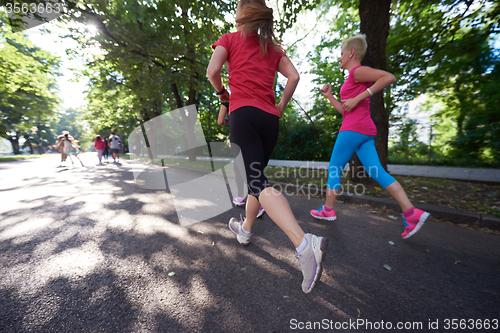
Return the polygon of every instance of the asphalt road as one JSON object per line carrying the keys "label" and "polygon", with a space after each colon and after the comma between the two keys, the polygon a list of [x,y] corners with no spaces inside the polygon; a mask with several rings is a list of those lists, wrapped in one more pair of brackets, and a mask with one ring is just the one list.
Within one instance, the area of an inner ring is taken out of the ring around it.
{"label": "asphalt road", "polygon": [[[244,213],[242,208],[234,208],[201,222],[181,227],[172,196],[161,190],[148,190],[136,186],[129,164],[97,166],[95,154],[83,154],[84,167],[58,168],[58,155],[32,160],[0,163],[0,332],[289,332],[306,331],[327,332],[452,332],[455,326],[465,332],[497,331],[500,327],[500,236],[429,220],[418,234],[406,241],[401,240],[402,221],[386,214],[374,214],[372,208],[358,205],[337,204],[338,222],[318,222],[309,216],[309,210],[320,206],[322,200],[301,196],[287,196],[297,219],[305,231],[329,237],[330,243],[322,278],[311,294],[303,294],[300,286],[302,277],[292,244],[266,214],[254,225],[252,245],[241,248],[227,226],[229,218]],[[204,206],[198,199],[188,203],[194,211]]]}

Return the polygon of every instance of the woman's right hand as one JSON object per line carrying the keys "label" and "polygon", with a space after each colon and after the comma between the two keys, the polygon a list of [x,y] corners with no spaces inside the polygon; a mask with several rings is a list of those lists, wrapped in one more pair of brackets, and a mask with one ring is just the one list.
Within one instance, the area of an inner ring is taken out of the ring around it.
{"label": "woman's right hand", "polygon": [[283,104],[280,99],[280,101],[276,106],[278,113],[279,118],[281,118],[283,116],[284,108]]}
{"label": "woman's right hand", "polygon": [[328,96],[332,95],[332,90],[329,84],[328,83],[324,85],[320,90],[320,92],[326,97],[330,97]]}

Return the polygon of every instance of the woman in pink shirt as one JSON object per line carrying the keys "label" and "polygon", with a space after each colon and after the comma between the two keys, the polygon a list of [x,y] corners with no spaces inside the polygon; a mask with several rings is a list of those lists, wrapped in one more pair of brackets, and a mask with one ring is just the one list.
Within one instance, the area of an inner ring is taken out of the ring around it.
{"label": "woman in pink shirt", "polygon": [[[264,172],[277,141],[279,130],[279,120],[299,81],[299,74],[276,40],[273,30],[273,10],[267,7],[264,0],[244,0],[238,2],[236,13],[236,32],[223,35],[213,46],[214,51],[207,70],[208,77],[222,102],[229,102],[229,115],[230,137],[232,149],[240,148],[243,157],[248,190],[246,209],[246,218],[242,221],[232,218],[229,222],[229,228],[237,237],[238,242],[243,245],[248,245],[252,236],[251,229],[261,205],[276,224],[285,232],[296,248],[296,252],[303,274],[302,290],[309,294],[321,276],[322,266],[328,244],[327,238],[304,233],[295,218],[285,197],[270,185]],[[274,86],[275,72],[279,72],[288,79],[281,100],[276,105]],[[221,78],[221,68],[227,62],[231,95],[223,86]]]}
{"label": "woman in pink shirt", "polygon": [[106,145],[104,141],[99,134],[98,136],[97,134],[96,139],[94,142],[94,146],[97,152],[99,161],[99,164],[102,164],[102,158]]}
{"label": "woman in pink shirt", "polygon": [[337,219],[334,209],[336,198],[341,186],[340,177],[346,164],[355,151],[370,177],[376,180],[395,199],[402,209],[405,229],[401,236],[404,240],[415,234],[430,216],[430,214],[419,209],[413,207],[400,183],[385,171],[380,162],[375,146],[374,140],[376,133],[376,127],[370,115],[370,97],[396,81],[395,77],[391,73],[361,65],[361,61],[366,53],[367,45],[365,35],[359,35],[342,41],[341,57],[339,59],[341,69],[349,70],[349,76],[341,88],[341,103],[334,96],[328,83],[320,90],[338,112],[343,115],[343,122],[333,150],[329,166],[329,177],[327,185],[327,192],[326,203],[317,210],[311,210],[311,215],[318,219],[332,221]]}

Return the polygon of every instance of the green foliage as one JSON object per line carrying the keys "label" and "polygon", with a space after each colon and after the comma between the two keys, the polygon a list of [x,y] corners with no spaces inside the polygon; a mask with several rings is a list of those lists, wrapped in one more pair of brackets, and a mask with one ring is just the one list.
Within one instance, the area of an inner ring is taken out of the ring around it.
{"label": "green foliage", "polygon": [[275,29],[278,36],[282,36],[286,30],[291,28],[295,23],[297,21],[297,17],[300,12],[304,10],[310,10],[314,8],[320,4],[320,0],[284,0],[280,9],[278,6],[278,14],[274,13],[275,23]]}
{"label": "green foliage", "polygon": [[[82,74],[91,79],[88,94],[89,105],[87,118],[92,124],[92,129],[121,127],[123,132],[127,132],[139,125],[139,119],[148,120],[168,111],[187,105],[197,104],[199,109],[215,108],[217,99],[205,75],[207,65],[212,52],[211,46],[224,32],[228,32],[230,27],[224,20],[224,15],[234,9],[234,4],[223,1],[172,2],[160,1],[148,1],[143,4],[135,2],[117,0],[109,2],[105,7],[98,1],[80,3],[74,8],[70,17],[84,24],[97,26],[97,32],[94,37],[80,27],[72,29],[70,37],[79,41],[84,49],[96,44],[103,50],[101,54],[90,57],[87,61],[87,70]],[[199,102],[205,103],[200,107]]]}
{"label": "green foliage", "polygon": [[402,123],[398,125],[399,135],[400,136],[399,141],[400,150],[403,152],[407,152],[409,150],[410,146],[414,145],[418,143],[418,136],[416,127],[417,121],[410,119],[405,119]]}
{"label": "green foliage", "polygon": [[[463,163],[471,163],[496,165],[500,164],[498,142],[500,123],[496,115],[496,107],[500,101],[499,78],[499,56],[498,49],[494,49],[492,39],[498,33],[500,6],[499,2],[485,1],[444,1],[438,2],[422,0],[409,2],[400,1],[394,6],[393,15],[396,23],[392,26],[388,43],[389,67],[404,83],[404,89],[395,90],[394,95],[396,100],[409,100],[422,93],[427,92],[444,107],[437,109],[431,106],[427,108],[434,111],[434,122],[438,125],[436,138],[441,141],[444,157]],[[441,123],[447,124],[444,143],[439,131],[444,129]],[[454,126],[450,136],[450,126]]]}
{"label": "green foliage", "polygon": [[387,162],[388,164],[411,165],[427,165],[440,166],[463,167],[492,168],[491,167],[497,168],[500,167],[496,162],[492,162],[486,159],[472,159],[466,156],[450,156],[450,154],[446,152],[447,146],[432,145],[430,155],[429,152],[429,146],[424,143],[419,143],[415,146],[411,146],[404,150],[402,149],[401,145],[395,145],[389,146],[389,152]]}
{"label": "green foliage", "polygon": [[[346,77],[344,73],[340,68],[338,61],[340,54],[340,47],[342,40],[355,34],[359,29],[359,19],[354,9],[347,8],[340,11],[330,23],[331,28],[326,35],[322,37],[320,44],[316,46],[313,52],[309,52],[307,56],[309,62],[313,67],[311,73],[317,75],[313,82],[320,86],[329,83],[332,88],[332,92],[338,94],[341,86],[344,82]],[[317,89],[314,93],[315,99],[324,99],[323,95]],[[326,1],[324,6],[330,2],[334,3],[337,1]],[[328,7],[323,10],[328,11]]]}
{"label": "green foliage", "polygon": [[[313,105],[310,110],[305,110],[295,101],[290,102],[280,122],[280,134],[277,145],[273,154],[273,158],[279,159],[328,161],[330,157],[341,123],[342,117],[328,102],[317,88],[312,91],[313,97]],[[347,9],[335,17],[339,20],[333,20],[330,31],[321,39],[321,43],[312,51],[308,53],[307,60],[313,67],[311,73],[317,76],[312,80],[318,88],[328,82],[332,87],[333,93],[338,95],[342,84],[345,79],[344,73],[339,69],[336,55],[331,53],[341,41],[338,33],[347,35],[354,30],[353,26],[342,26],[341,22],[347,21],[353,17],[354,10]],[[324,2],[319,8],[329,13],[330,7]],[[356,20],[353,21],[356,26]]]}
{"label": "green foliage", "polygon": [[[392,113],[390,117],[392,123],[400,123],[396,131],[399,138],[389,150],[389,162],[419,163],[454,164],[475,163],[479,165],[500,165],[500,145],[500,122],[495,115],[496,107],[500,101],[499,55],[493,44],[493,38],[498,37],[500,6],[498,2],[483,0],[462,1],[452,0],[426,0],[406,1],[392,1],[390,28],[386,51],[389,71],[396,75],[398,82],[386,91],[386,109],[390,111],[399,110],[404,103],[426,93],[432,100],[424,107],[435,114],[432,119],[434,135],[430,155],[422,150],[423,145],[415,141],[414,124],[405,119],[403,114]],[[316,83],[321,84],[329,81],[335,94],[344,80],[330,51],[339,49],[341,40],[359,32],[358,16],[356,11],[359,1],[328,0],[322,3],[317,9],[324,14],[329,12],[331,6],[337,6],[339,12],[329,24],[331,29],[308,58],[314,68],[311,72],[317,75]],[[316,100],[311,113],[320,115],[319,102],[324,97],[316,91],[314,96]]]}
{"label": "green foliage", "polygon": [[16,154],[19,154],[19,139],[23,136],[29,140],[32,132],[40,130],[39,134],[43,134],[45,124],[52,119],[59,104],[59,99],[56,94],[56,85],[55,76],[58,75],[59,59],[48,52],[32,45],[28,38],[19,33],[12,33],[8,25],[4,25],[0,30],[0,120],[0,136],[10,141]]}
{"label": "green foliage", "polygon": [[[120,133],[128,133],[142,121],[146,121],[169,111],[188,105],[196,104],[199,117],[208,142],[228,139],[228,126],[219,127],[216,123],[219,101],[205,75],[212,52],[211,45],[224,33],[230,32],[233,28],[224,18],[234,13],[236,1],[178,1],[174,2],[151,0],[140,3],[132,1],[116,0],[109,1],[104,5],[101,0],[90,1],[70,1],[71,13],[67,17],[87,25],[94,25],[97,29],[93,36],[83,26],[72,28],[69,36],[80,43],[82,49],[73,51],[80,55],[95,44],[103,51],[87,58],[85,71],[81,75],[91,80],[87,91],[88,107],[85,115],[93,132],[120,127]],[[276,16],[278,33],[293,24],[300,9],[312,7],[315,1],[303,0],[299,1],[286,1],[280,5]],[[186,113],[185,124],[188,132],[194,118]]]}
{"label": "green foliage", "polygon": [[[397,143],[389,147],[388,163],[391,164],[423,165],[429,165],[428,154],[428,145],[423,143],[417,143],[410,146]],[[434,162],[438,156],[437,154],[434,154],[432,162]]]}
{"label": "green foliage", "polygon": [[321,105],[314,105],[313,110],[324,111],[314,116],[311,111],[307,112],[293,99],[288,105],[280,122],[280,133],[277,144],[272,156],[273,159],[295,160],[318,161],[329,161],[332,150],[341,122],[341,117],[335,110],[333,115],[324,101],[317,102]]}
{"label": "green foliage", "polygon": [[474,34],[475,27],[479,25],[486,31],[490,31],[491,27],[483,21],[488,14],[484,7],[494,2],[484,0],[464,2],[453,0],[434,1],[430,0],[418,0],[414,1],[396,1],[391,8],[391,16],[393,20],[387,45],[388,65],[391,72],[397,76],[404,90],[394,92],[397,100],[411,100],[423,91],[430,90],[429,84],[436,80],[440,83],[439,76],[428,81],[425,74],[427,70],[435,68],[446,69],[455,56],[463,53],[464,49],[456,48],[456,43]]}
{"label": "green foliage", "polygon": [[[92,137],[89,133],[89,129],[85,125],[82,115],[81,110],[71,108],[58,112],[58,117],[53,126],[53,138],[54,142],[50,144],[54,144],[56,137],[62,133],[62,131],[67,131],[77,140],[82,147],[84,146],[88,147],[88,142],[93,142],[94,136]],[[108,136],[110,134],[106,133],[104,136]]]}
{"label": "green foliage", "polygon": [[[7,3],[15,4],[16,8],[20,8],[19,12],[13,11],[12,15],[3,19],[0,18],[0,22],[9,26],[9,29],[14,32],[20,32],[44,23],[49,21],[49,17],[48,12],[43,12],[33,11],[33,6],[43,5],[45,7],[49,3],[54,6],[51,8],[64,9],[55,4],[61,1],[56,0],[31,0],[27,1],[19,0],[14,1],[0,1],[0,6],[4,7]],[[29,17],[29,25],[25,19]],[[39,22],[36,24],[35,22]]]}
{"label": "green foliage", "polygon": [[500,101],[499,81],[500,77],[500,59],[498,50],[492,49],[488,36],[478,32],[454,43],[456,48],[462,50],[461,54],[456,54],[449,62],[449,66],[442,69],[435,69],[428,74],[431,88],[431,94],[438,100],[442,102],[445,107],[437,111],[434,117],[439,121],[451,119],[454,125],[454,135],[449,141],[452,148],[448,156],[457,159],[464,159],[468,157],[497,165],[500,164],[500,147],[498,142],[500,123],[496,114],[496,109]]}

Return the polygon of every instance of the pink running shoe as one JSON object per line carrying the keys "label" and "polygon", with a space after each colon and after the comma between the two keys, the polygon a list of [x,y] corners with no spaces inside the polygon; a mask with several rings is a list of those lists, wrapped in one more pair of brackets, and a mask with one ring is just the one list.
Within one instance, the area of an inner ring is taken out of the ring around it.
{"label": "pink running shoe", "polygon": [[336,214],[334,210],[332,210],[329,212],[326,211],[324,205],[323,205],[317,210],[311,210],[310,212],[313,217],[319,219],[323,220],[332,221],[336,220]]}
{"label": "pink running shoe", "polygon": [[241,206],[245,205],[246,198],[244,197],[234,197],[233,199],[233,203],[237,206]]}
{"label": "pink running shoe", "polygon": [[404,219],[403,224],[405,227],[405,229],[401,236],[404,240],[409,238],[419,231],[419,230],[429,218],[431,214],[416,208],[415,207],[413,214],[407,218],[403,216]]}

